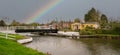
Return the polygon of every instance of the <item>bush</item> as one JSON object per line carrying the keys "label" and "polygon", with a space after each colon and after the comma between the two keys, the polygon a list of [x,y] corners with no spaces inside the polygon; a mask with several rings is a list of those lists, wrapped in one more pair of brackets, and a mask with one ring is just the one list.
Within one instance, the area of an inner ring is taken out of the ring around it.
{"label": "bush", "polygon": [[91,35],[96,34],[95,30],[81,30],[80,33],[82,35]]}

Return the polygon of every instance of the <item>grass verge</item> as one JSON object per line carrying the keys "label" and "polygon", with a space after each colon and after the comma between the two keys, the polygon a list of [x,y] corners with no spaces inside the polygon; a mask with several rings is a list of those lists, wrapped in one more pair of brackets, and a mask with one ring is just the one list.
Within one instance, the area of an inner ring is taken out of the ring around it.
{"label": "grass verge", "polygon": [[35,50],[33,50],[30,48],[28,48],[12,40],[4,39],[5,38],[0,38],[0,55],[46,55],[42,53]]}

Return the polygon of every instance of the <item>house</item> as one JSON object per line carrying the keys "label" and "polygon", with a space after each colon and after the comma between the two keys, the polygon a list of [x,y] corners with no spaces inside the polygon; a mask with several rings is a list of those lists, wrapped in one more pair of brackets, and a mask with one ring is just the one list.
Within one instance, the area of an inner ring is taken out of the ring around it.
{"label": "house", "polygon": [[70,29],[72,22],[66,22],[68,21],[64,22],[53,23],[52,26],[60,30],[69,29]]}
{"label": "house", "polygon": [[99,23],[95,22],[88,22],[86,23],[75,23],[71,24],[71,29],[74,30],[81,30],[86,28],[87,27],[92,27],[96,29],[99,28],[100,24],[99,26]]}
{"label": "house", "polygon": [[86,22],[88,23],[83,23],[80,28],[81,29],[85,29],[87,27],[92,27],[96,29],[100,27],[99,23],[95,22]]}
{"label": "house", "polygon": [[63,28],[64,29],[70,29],[72,22],[65,22],[62,24]]}
{"label": "house", "polygon": [[80,30],[81,24],[82,23],[74,23],[72,24],[71,25],[71,29],[74,30]]}

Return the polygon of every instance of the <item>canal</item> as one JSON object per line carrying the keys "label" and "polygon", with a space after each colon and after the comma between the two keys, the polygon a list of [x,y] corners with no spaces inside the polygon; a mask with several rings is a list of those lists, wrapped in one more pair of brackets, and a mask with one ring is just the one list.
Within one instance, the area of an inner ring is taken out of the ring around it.
{"label": "canal", "polygon": [[44,36],[42,37],[33,37],[34,41],[33,39],[33,42],[26,44],[25,44],[26,46],[37,50],[42,52],[47,53],[47,52],[52,54],[53,55],[120,55],[120,40],[111,40],[99,39],[95,39],[91,38],[93,39],[86,38],[80,39],[78,40],[66,38],[56,37],[48,36]]}

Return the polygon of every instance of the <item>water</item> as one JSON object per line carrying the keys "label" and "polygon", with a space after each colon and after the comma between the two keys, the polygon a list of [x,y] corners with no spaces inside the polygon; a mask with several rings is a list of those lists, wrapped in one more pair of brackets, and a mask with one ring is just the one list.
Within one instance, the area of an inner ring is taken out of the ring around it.
{"label": "water", "polygon": [[53,55],[120,55],[120,47],[119,47],[120,45],[119,40],[109,40],[93,39],[82,39],[78,40],[66,38],[55,37],[45,36],[43,37],[33,37],[34,41],[33,39],[33,42],[26,44],[26,46],[37,50],[41,52],[47,53],[48,52],[52,54]]}

